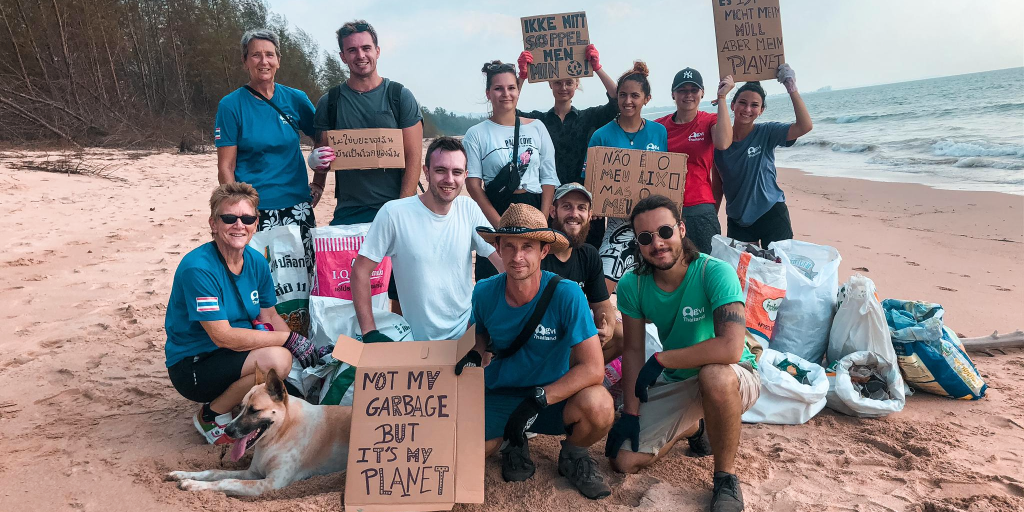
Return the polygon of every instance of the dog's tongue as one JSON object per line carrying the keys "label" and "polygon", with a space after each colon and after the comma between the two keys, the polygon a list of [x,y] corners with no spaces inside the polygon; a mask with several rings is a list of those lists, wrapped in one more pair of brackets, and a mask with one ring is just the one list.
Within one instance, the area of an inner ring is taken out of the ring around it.
{"label": "dog's tongue", "polygon": [[241,439],[236,440],[232,446],[230,453],[230,457],[232,461],[238,461],[244,454],[249,440],[257,434],[258,430],[254,430]]}

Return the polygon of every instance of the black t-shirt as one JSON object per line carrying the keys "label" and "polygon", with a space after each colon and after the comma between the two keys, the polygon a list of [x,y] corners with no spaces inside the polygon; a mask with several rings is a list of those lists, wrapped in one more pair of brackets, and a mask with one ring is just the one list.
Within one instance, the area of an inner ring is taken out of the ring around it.
{"label": "black t-shirt", "polygon": [[589,303],[595,303],[604,301],[610,298],[605,282],[602,262],[597,250],[591,245],[585,243],[579,247],[573,250],[569,259],[563,263],[552,253],[542,260],[541,269],[552,272],[564,278],[577,283],[583,290]]}
{"label": "black t-shirt", "polygon": [[552,140],[555,151],[556,172],[561,184],[572,182],[582,183],[583,165],[590,139],[594,131],[614,119],[618,113],[617,99],[609,96],[606,104],[579,110],[573,107],[563,120],[558,117],[553,108],[545,112],[537,110],[528,112],[518,111],[518,116],[541,120],[547,129]]}

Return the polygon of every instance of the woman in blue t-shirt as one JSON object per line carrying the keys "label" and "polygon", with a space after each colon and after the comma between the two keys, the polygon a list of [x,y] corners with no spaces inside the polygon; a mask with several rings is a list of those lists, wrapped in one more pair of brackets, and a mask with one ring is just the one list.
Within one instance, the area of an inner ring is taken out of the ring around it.
{"label": "woman in blue t-shirt", "polygon": [[213,241],[191,251],[181,261],[175,272],[165,318],[166,341],[165,346],[166,365],[172,385],[184,398],[204,404],[193,418],[193,424],[210,444],[226,444],[235,442],[222,431],[231,419],[230,411],[239,404],[253,384],[257,365],[264,371],[275,370],[283,378],[289,374],[293,357],[305,368],[314,364],[319,356],[310,340],[291,330],[275,309],[276,297],[268,261],[248,244],[257,228],[259,196],[253,187],[245,183],[235,182],[221,185],[211,195],[209,224]]}
{"label": "woman in blue t-shirt", "polygon": [[[651,88],[648,79],[649,71],[644,61],[636,61],[632,69],[626,72],[618,79],[616,91],[619,111],[618,117],[597,130],[590,139],[589,147],[599,146],[652,151],[667,151],[667,130],[662,124],[648,121],[641,116],[642,109],[651,99]],[[629,223],[626,219],[609,218],[604,236],[599,251],[609,292],[613,293],[619,279],[633,265],[637,256],[634,235]]]}
{"label": "woman in blue t-shirt", "polygon": [[727,236],[737,240],[759,244],[765,248],[773,241],[792,239],[793,232],[784,194],[777,183],[777,170],[775,164],[775,148],[779,146],[791,146],[797,138],[813,129],[810,115],[796,87],[795,73],[787,63],[779,67],[777,77],[790,95],[796,118],[795,123],[754,123],[766,108],[765,93],[759,82],[749,82],[740,87],[732,99],[731,106],[734,114],[733,142],[727,150],[715,150],[714,162],[722,178],[723,194],[726,200]]}
{"label": "woman in blue t-shirt", "polygon": [[[261,209],[258,230],[265,230],[282,225],[298,225],[306,249],[307,269],[312,272],[312,241],[309,232],[316,224],[311,203],[314,195],[319,198],[323,191],[322,186],[309,184],[306,163],[300,149],[300,130],[312,139],[314,107],[304,92],[274,82],[280,64],[278,34],[266,29],[246,31],[241,40],[242,63],[251,78],[246,85],[226,95],[219,103],[216,116],[214,137],[217,150],[219,183],[245,182],[250,184],[260,193]],[[335,157],[330,146],[314,149],[310,156],[310,166],[326,166]]]}

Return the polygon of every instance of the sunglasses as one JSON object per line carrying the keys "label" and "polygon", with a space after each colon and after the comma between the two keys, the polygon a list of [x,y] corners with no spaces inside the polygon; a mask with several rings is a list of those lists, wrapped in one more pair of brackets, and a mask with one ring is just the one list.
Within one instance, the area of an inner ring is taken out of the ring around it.
{"label": "sunglasses", "polygon": [[[652,244],[654,241],[654,233],[647,231],[636,233],[635,239],[640,246],[646,246]],[[676,226],[674,225],[662,225],[656,231],[657,235],[662,239],[667,240],[673,236]]]}
{"label": "sunglasses", "polygon": [[370,26],[368,23],[355,23],[353,28],[349,26],[345,26],[340,29],[340,33],[342,37],[350,35],[354,33],[368,31],[372,28]]}
{"label": "sunglasses", "polygon": [[515,68],[513,64],[507,63],[499,64],[491,63],[486,66],[488,73],[504,72],[508,71],[515,72]]}
{"label": "sunglasses", "polygon": [[258,216],[254,215],[241,215],[241,216],[230,214],[223,214],[219,216],[222,222],[227,225],[233,225],[237,220],[241,220],[244,225],[252,225],[258,220]]}

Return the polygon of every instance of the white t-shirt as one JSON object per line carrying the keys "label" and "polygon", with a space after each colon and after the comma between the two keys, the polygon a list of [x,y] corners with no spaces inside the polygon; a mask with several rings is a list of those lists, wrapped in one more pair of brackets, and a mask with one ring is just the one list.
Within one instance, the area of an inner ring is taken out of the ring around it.
{"label": "white t-shirt", "polygon": [[473,283],[471,250],[475,250],[483,257],[488,257],[495,249],[476,233],[476,226],[491,226],[480,208],[470,197],[457,196],[447,215],[438,215],[428,209],[417,195],[387,202],[375,216],[358,254],[376,262],[390,255],[404,317],[412,329],[413,339],[420,341],[458,339],[465,333],[470,316]]}
{"label": "white t-shirt", "polygon": [[[513,148],[514,126],[505,126],[494,123],[488,119],[470,128],[467,132],[463,140],[467,155],[467,176],[482,179],[486,186],[510,160]],[[528,124],[520,123],[518,167],[521,177],[520,188],[532,193],[542,193],[541,185],[552,185],[556,187],[560,184],[556,172],[554,147],[548,131],[542,122],[534,121]]]}

